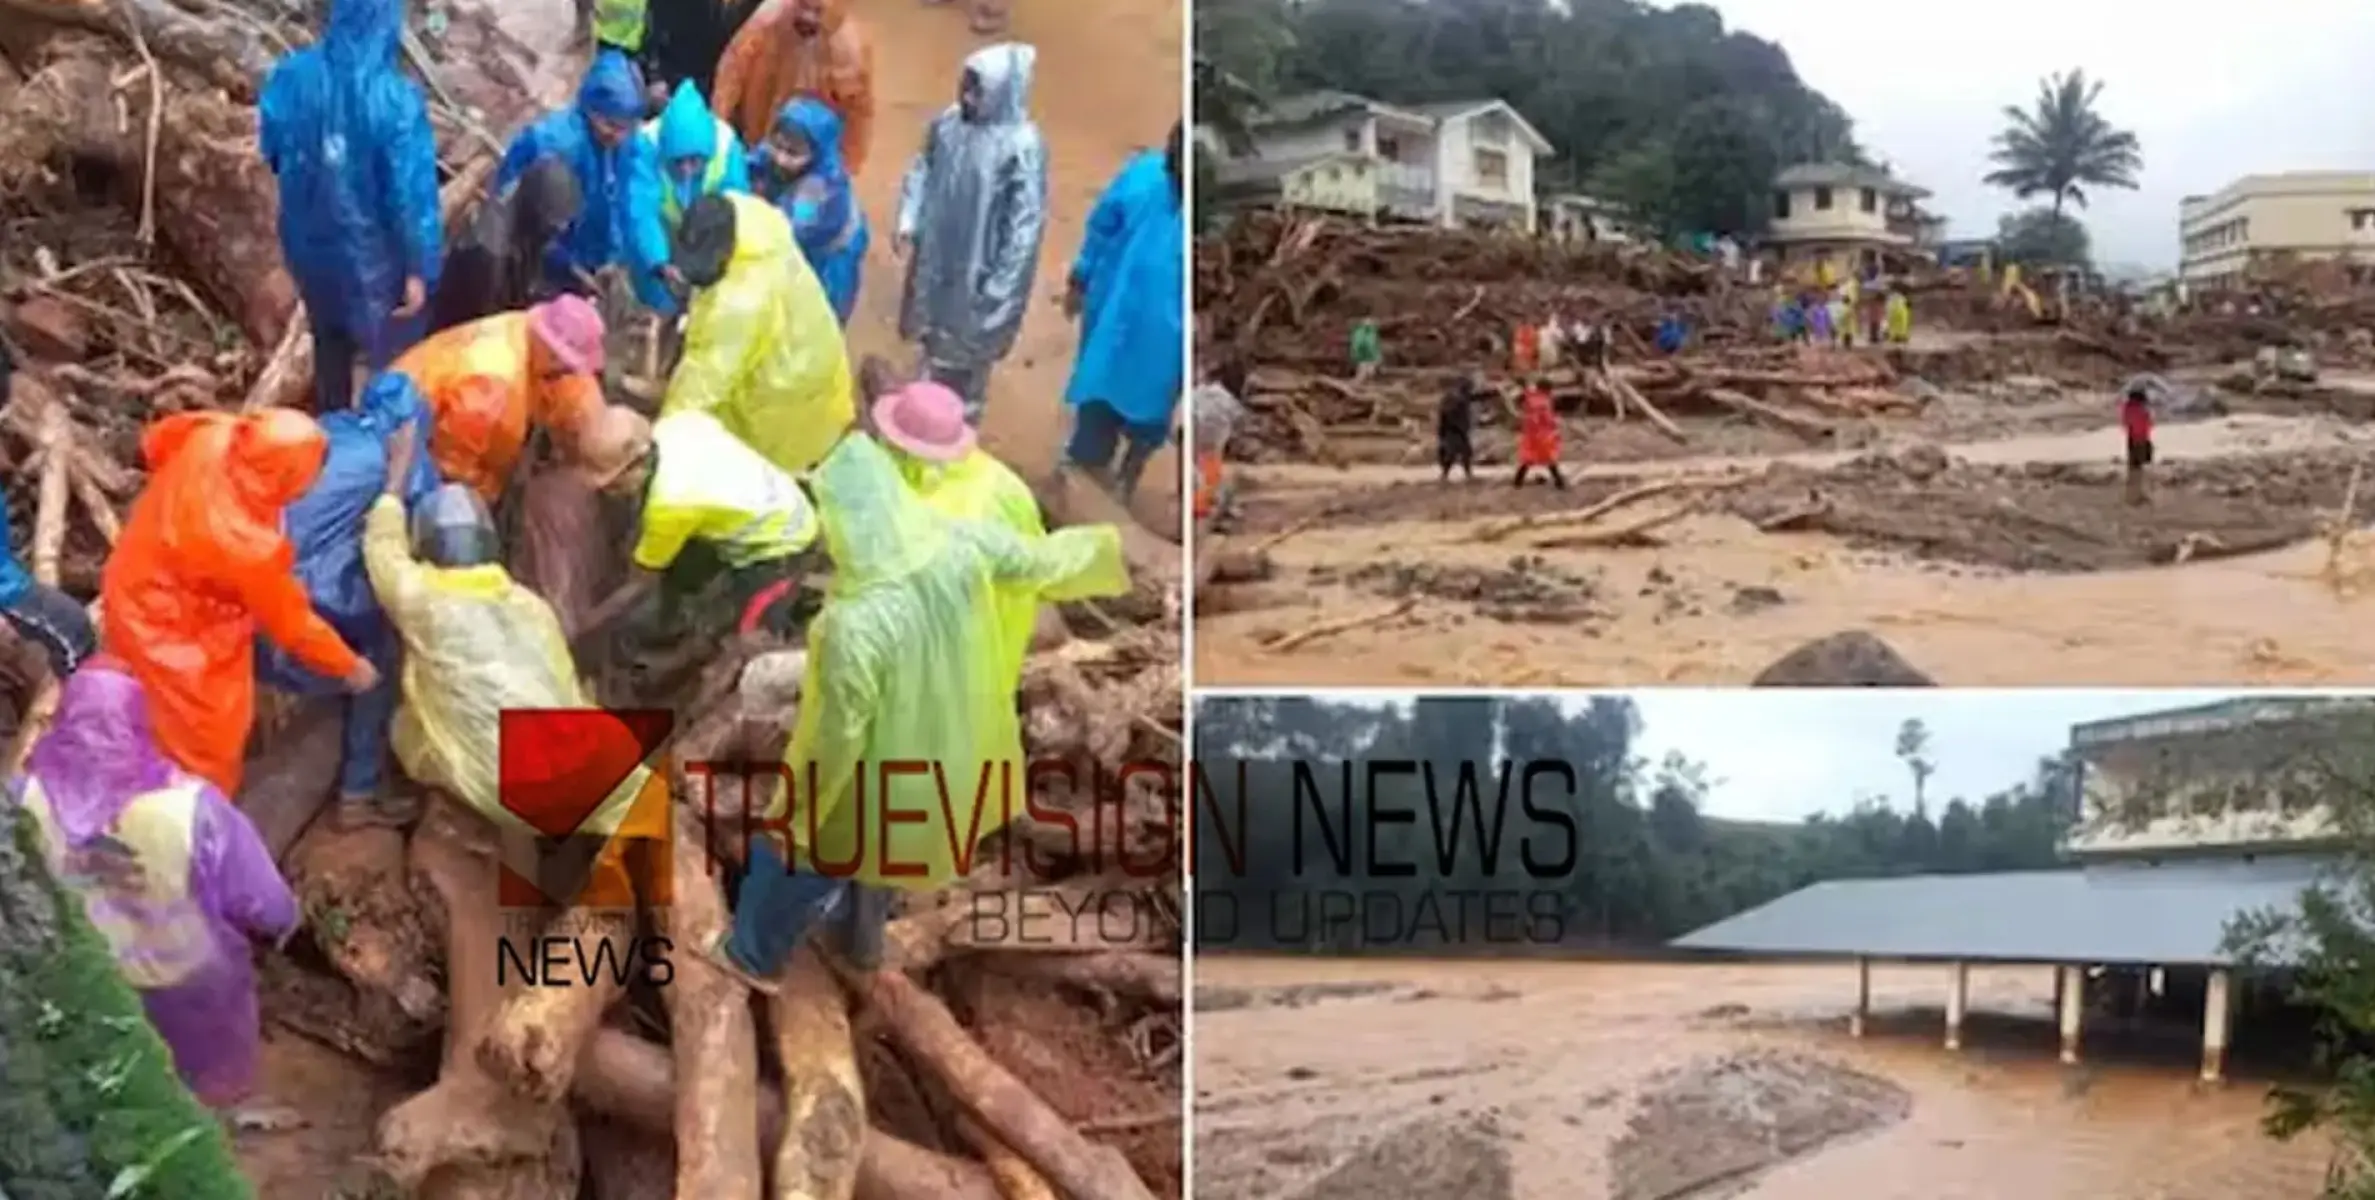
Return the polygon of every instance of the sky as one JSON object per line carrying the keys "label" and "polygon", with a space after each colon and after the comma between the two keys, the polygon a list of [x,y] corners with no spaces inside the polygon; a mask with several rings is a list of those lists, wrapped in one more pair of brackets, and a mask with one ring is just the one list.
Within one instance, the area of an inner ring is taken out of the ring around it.
{"label": "sky", "polygon": [[2093,195],[2085,212],[2098,263],[2172,271],[2177,263],[2177,207],[2184,194],[2213,192],[2241,175],[2294,170],[2375,170],[2375,103],[2368,103],[2369,49],[2375,46],[2375,5],[2363,0],[2256,0],[2233,8],[2154,4],[2146,0],[1992,0],[1988,3],[1904,3],[1900,0],[1703,0],[1735,27],[1782,45],[1804,80],[1847,110],[1861,143],[1909,180],[1935,193],[1928,206],[1951,221],[1951,237],[1992,236],[1998,216],[2021,205],[1980,181],[2004,105],[2028,106],[2045,75],[2077,66],[2105,84],[2099,110],[2115,125],[2138,134],[2144,162],[2140,191]]}
{"label": "sky", "polygon": [[1957,796],[1974,802],[2029,778],[2038,759],[2066,748],[2073,723],[2212,702],[2226,693],[2173,691],[2099,691],[2030,689],[1794,692],[1651,690],[1629,693],[1644,726],[1634,750],[1654,764],[1672,750],[1705,764],[1712,785],[1703,810],[1709,815],[1735,819],[1796,821],[1821,811],[1843,811],[1864,795],[1885,795],[1898,809],[1910,808],[1911,786],[1908,768],[1894,754],[1897,729],[1910,717],[1926,723],[1936,772],[1926,787],[1934,811]]}

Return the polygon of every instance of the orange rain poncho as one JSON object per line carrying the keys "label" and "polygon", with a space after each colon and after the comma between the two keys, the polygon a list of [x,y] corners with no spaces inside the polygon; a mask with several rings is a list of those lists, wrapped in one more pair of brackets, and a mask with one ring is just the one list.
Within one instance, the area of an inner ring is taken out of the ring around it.
{"label": "orange rain poncho", "polygon": [[1524,392],[1519,424],[1518,459],[1521,466],[1555,466],[1560,457],[1562,437],[1560,423],[1549,392],[1536,386]]}
{"label": "orange rain poncho", "polygon": [[1512,366],[1514,371],[1520,374],[1530,374],[1537,369],[1539,358],[1539,329],[1532,324],[1521,324],[1514,332],[1512,347]]}
{"label": "orange rain poncho", "polygon": [[313,419],[292,409],[274,409],[242,416],[217,413],[178,414],[150,424],[141,445],[150,477],[130,511],[101,581],[101,646],[127,664],[148,693],[156,739],[166,754],[183,768],[235,796],[253,716],[255,684],[253,650],[259,629],[313,671],[336,680],[353,672],[361,659],[314,609],[293,570],[293,549],[282,528],[284,509],[311,486],[327,454],[327,436]]}
{"label": "orange rain poncho", "polygon": [[842,162],[850,176],[861,174],[867,156],[875,105],[872,87],[873,49],[864,24],[848,14],[848,0],[823,0],[822,30],[811,47],[792,26],[794,0],[766,0],[735,34],[719,61],[712,109],[732,124],[746,145],[755,149],[767,140],[784,105],[796,96],[811,96],[833,109],[843,120]]}
{"label": "orange rain poncho", "polygon": [[567,429],[604,403],[597,379],[573,373],[548,381],[538,379],[529,313],[521,311],[500,314],[441,331],[399,357],[390,369],[411,378],[432,414],[431,458],[445,480],[470,485],[491,507],[501,496],[524,445],[531,422],[552,429]]}

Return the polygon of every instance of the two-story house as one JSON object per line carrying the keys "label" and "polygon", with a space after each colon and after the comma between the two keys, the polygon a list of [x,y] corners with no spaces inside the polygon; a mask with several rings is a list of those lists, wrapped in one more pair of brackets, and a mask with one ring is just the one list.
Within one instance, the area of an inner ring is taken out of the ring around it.
{"label": "two-story house", "polygon": [[[1222,159],[1214,168],[1224,201],[1267,200],[1350,212],[1369,204],[1368,215],[1444,226],[1502,226],[1533,232],[1537,221],[1534,197],[1534,163],[1554,152],[1546,138],[1503,100],[1483,99],[1416,105],[1394,105],[1343,92],[1323,91],[1282,98],[1246,122],[1255,145],[1252,155]],[[1355,183],[1350,160],[1368,161],[1370,180]]]}
{"label": "two-story house", "polygon": [[1772,218],[1764,241],[1778,250],[1783,266],[1829,261],[1835,271],[1860,273],[1878,267],[1883,252],[1914,247],[1919,227],[1917,202],[1930,193],[1872,168],[1836,163],[1815,163],[1789,167],[1776,178],[1773,189]]}

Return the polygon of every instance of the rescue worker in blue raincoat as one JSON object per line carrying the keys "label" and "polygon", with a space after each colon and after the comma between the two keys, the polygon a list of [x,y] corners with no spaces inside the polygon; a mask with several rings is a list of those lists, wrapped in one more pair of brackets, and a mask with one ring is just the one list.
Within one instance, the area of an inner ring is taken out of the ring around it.
{"label": "rescue worker in blue raincoat", "polygon": [[283,256],[303,300],[314,340],[316,415],[344,409],[352,396],[354,366],[380,370],[417,339],[428,300],[438,281],[443,245],[434,137],[422,91],[397,68],[403,0],[333,0],[320,43],[287,54],[267,76],[258,102],[261,153],[279,182],[279,234]]}
{"label": "rescue worker in blue raincoat", "polygon": [[750,168],[741,138],[724,119],[714,115],[697,87],[689,81],[680,83],[660,116],[645,125],[631,144],[628,202],[629,252],[637,298],[663,315],[681,311],[689,286],[671,262],[671,242],[691,204],[704,196],[751,192]]}
{"label": "rescue worker in blue raincoat", "polygon": [[[1064,399],[1074,409],[1073,432],[1066,450],[1067,460],[1101,476],[1109,473],[1122,497],[1131,497],[1147,462],[1168,440],[1184,380],[1182,289],[1185,277],[1181,160],[1183,131],[1176,125],[1164,153],[1144,152],[1124,168],[1093,211],[1067,291],[1067,308],[1081,317],[1082,341]],[[1117,449],[1122,450],[1118,469],[1112,465]]]}
{"label": "rescue worker in blue raincoat", "polygon": [[844,155],[842,118],[830,105],[804,95],[784,104],[768,140],[760,148],[753,174],[759,193],[774,203],[791,220],[798,246],[821,284],[839,321],[845,328],[854,309],[870,239],[869,225],[854,192]]}
{"label": "rescue worker in blue raincoat", "polygon": [[493,185],[498,192],[511,187],[542,157],[557,156],[569,165],[579,185],[581,204],[575,220],[553,246],[546,264],[548,285],[590,296],[595,294],[594,274],[626,258],[629,147],[647,107],[641,76],[632,61],[614,49],[596,55],[570,109],[552,113],[522,129],[508,148]]}
{"label": "rescue worker in blue raincoat", "polygon": [[[335,818],[346,827],[408,824],[413,812],[382,795],[383,770],[399,691],[395,659],[400,641],[373,593],[363,557],[363,526],[369,510],[387,483],[390,440],[409,427],[425,443],[430,410],[412,380],[392,370],[370,380],[353,408],[321,418],[329,449],[313,485],[286,510],[286,530],[294,551],[294,572],[316,611],[378,670],[378,683],[364,692],[347,694],[342,682],[317,676],[267,637],[257,640],[258,678],[284,691],[305,696],[347,695]],[[428,455],[413,458],[405,495],[408,504],[425,496],[440,483]]]}
{"label": "rescue worker in blue raincoat", "polygon": [[1037,259],[1047,220],[1047,157],[1044,139],[1028,113],[1036,50],[1027,44],[1003,43],[979,49],[965,59],[956,102],[934,119],[902,182],[894,245],[907,264],[899,327],[901,339],[920,344],[923,375],[959,393],[971,425],[980,426],[992,371],[1016,342],[1035,282]]}

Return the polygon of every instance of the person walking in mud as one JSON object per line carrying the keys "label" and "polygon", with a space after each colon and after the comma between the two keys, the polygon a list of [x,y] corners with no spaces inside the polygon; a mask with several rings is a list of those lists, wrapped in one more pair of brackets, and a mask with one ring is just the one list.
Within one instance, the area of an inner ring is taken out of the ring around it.
{"label": "person walking in mud", "polygon": [[1483,384],[1478,376],[1472,373],[1453,380],[1438,403],[1437,456],[1441,482],[1448,482],[1453,466],[1459,466],[1466,481],[1474,481],[1473,423],[1475,402]]}
{"label": "person walking in mud", "polygon": [[1530,470],[1544,468],[1556,489],[1565,490],[1567,484],[1559,464],[1562,436],[1559,420],[1546,381],[1536,376],[1528,382],[1518,415],[1519,433],[1517,466],[1512,486],[1523,488]]}
{"label": "person walking in mud", "polygon": [[956,102],[934,118],[901,184],[894,249],[907,265],[898,329],[903,340],[920,345],[923,376],[954,390],[965,402],[969,424],[981,425],[991,373],[1013,348],[1032,296],[1039,252],[1048,219],[1048,166],[1045,142],[1028,109],[1037,51],[1025,43],[1002,43],[977,50],[964,61]]}
{"label": "person walking in mud", "polygon": [[2149,502],[2144,472],[2154,459],[2153,418],[2150,407],[2151,385],[2143,380],[2129,382],[2122,406],[2122,423],[2126,440],[2125,499],[2129,505],[2142,505]]}

